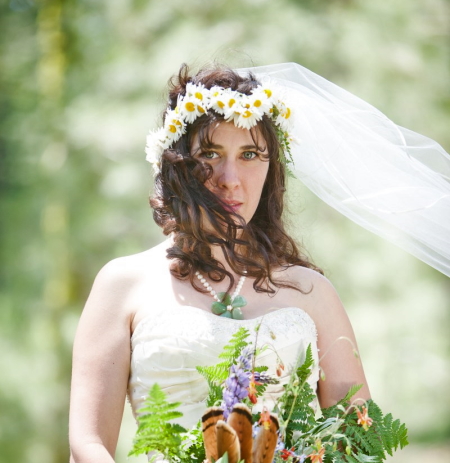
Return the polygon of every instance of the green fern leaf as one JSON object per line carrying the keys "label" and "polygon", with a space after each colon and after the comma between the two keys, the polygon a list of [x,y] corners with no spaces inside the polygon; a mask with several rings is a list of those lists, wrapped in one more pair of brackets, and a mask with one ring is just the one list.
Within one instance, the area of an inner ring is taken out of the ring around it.
{"label": "green fern leaf", "polygon": [[181,417],[182,413],[176,410],[180,403],[167,403],[166,396],[159,386],[156,384],[151,388],[144,407],[137,412],[142,414],[138,419],[139,424],[129,456],[152,452],[162,453],[167,458],[177,455],[181,440],[180,434],[186,431],[181,425],[168,422],[173,419]]}
{"label": "green fern leaf", "polygon": [[182,444],[180,448],[179,458],[183,462],[196,463],[194,462],[200,463],[204,462],[206,458],[205,453],[205,449],[203,443],[202,423],[199,421],[196,426],[196,427],[186,432],[181,435],[182,439]]}
{"label": "green fern leaf", "polygon": [[339,401],[337,405],[341,405],[348,404],[353,396],[364,386],[361,384],[355,384],[357,385],[352,385],[347,393],[344,398]]}
{"label": "green fern leaf", "polygon": [[300,382],[304,382],[307,380],[311,373],[311,369],[314,364],[314,358],[313,358],[311,345],[308,345],[308,347],[305,355],[305,359],[302,365],[298,367],[296,373],[297,377]]}
{"label": "green fern leaf", "polygon": [[279,407],[282,411],[283,432],[286,446],[288,448],[292,446],[292,441],[294,432],[305,433],[315,424],[315,414],[310,404],[316,397],[307,381],[311,373],[311,369],[314,363],[311,346],[309,345],[306,352],[305,359],[302,365],[298,366],[295,372],[291,377],[289,384],[285,385],[285,391],[279,401]]}
{"label": "green fern leaf", "polygon": [[232,364],[235,363],[241,352],[248,344],[247,340],[250,334],[248,330],[241,326],[236,333],[231,338],[229,343],[225,345],[222,352],[219,356],[223,361],[213,366],[205,367],[197,367],[197,371],[206,379],[209,387],[209,394],[207,398],[207,406],[212,406],[222,399],[222,386],[229,374],[229,370]]}

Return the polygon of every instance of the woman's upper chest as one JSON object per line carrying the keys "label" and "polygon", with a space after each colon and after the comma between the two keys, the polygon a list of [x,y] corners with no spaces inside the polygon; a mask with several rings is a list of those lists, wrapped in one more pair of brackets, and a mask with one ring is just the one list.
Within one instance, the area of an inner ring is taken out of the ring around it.
{"label": "woman's upper chest", "polygon": [[[180,280],[171,275],[169,268],[161,267],[160,271],[144,277],[136,289],[133,299],[133,313],[131,330],[133,331],[140,321],[157,314],[161,307],[193,307],[199,310],[211,313],[212,305],[215,301],[211,292],[203,293],[193,288],[189,280]],[[245,298],[247,304],[241,308],[244,319],[255,319],[274,311],[288,307],[299,307],[312,317],[309,308],[311,298],[310,293],[303,292],[290,288],[275,288],[275,293],[256,292],[253,287],[253,281],[247,277],[238,294]],[[228,289],[228,281],[217,282],[210,282],[211,289],[217,294]],[[235,292],[236,281],[230,293]],[[202,286],[199,280],[199,285]]]}

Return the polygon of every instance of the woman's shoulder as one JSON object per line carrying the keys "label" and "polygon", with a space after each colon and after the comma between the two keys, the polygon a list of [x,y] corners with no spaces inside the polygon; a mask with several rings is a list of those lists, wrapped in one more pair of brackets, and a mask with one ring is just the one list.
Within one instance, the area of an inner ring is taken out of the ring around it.
{"label": "woman's shoulder", "polygon": [[119,319],[133,319],[136,309],[143,300],[144,291],[151,290],[158,285],[158,280],[164,273],[162,269],[164,265],[168,265],[165,252],[168,243],[161,244],[143,252],[127,256],[116,258],[107,263],[99,272],[96,277],[85,307],[86,312],[104,312],[113,315]]}
{"label": "woman's shoulder", "polygon": [[298,299],[300,306],[306,310],[314,319],[319,314],[324,315],[338,309],[339,311],[342,307],[342,304],[335,288],[328,278],[317,271],[303,266],[292,266],[280,272],[281,278],[300,290],[294,292],[296,299]]}
{"label": "woman's shoulder", "polygon": [[115,293],[127,291],[149,279],[153,279],[160,275],[162,267],[167,264],[166,251],[168,245],[166,241],[156,246],[142,252],[126,256],[118,257],[110,261],[103,266],[98,273],[95,279],[94,288],[103,292],[107,292],[111,290]]}
{"label": "woman's shoulder", "polygon": [[287,281],[294,286],[299,287],[302,292],[317,292],[317,290],[328,292],[336,292],[331,282],[324,275],[313,269],[298,265],[293,265],[276,271],[274,276],[283,280]]}
{"label": "woman's shoulder", "polygon": [[166,250],[168,246],[167,241],[165,241],[145,251],[130,255],[114,258],[103,266],[99,272],[97,277],[102,279],[114,281],[118,279],[126,279],[132,280],[153,271],[157,272],[160,267],[161,262],[166,261]]}

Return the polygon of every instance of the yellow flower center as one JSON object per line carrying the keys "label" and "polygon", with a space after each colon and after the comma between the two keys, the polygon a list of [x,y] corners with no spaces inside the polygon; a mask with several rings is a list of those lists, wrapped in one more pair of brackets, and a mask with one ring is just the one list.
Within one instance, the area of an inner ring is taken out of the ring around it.
{"label": "yellow flower center", "polygon": [[202,100],[203,100],[203,96],[201,92],[195,92],[195,94],[194,94],[197,99]]}
{"label": "yellow flower center", "polygon": [[284,118],[287,119],[290,117],[291,113],[291,112],[290,108],[286,108],[286,112],[283,115]]}
{"label": "yellow flower center", "polygon": [[231,97],[228,103],[228,105],[230,108],[235,104],[236,100],[232,98]]}
{"label": "yellow flower center", "polygon": [[245,118],[249,118],[252,114],[252,112],[248,110],[247,110],[241,115]]}
{"label": "yellow flower center", "polygon": [[200,113],[205,113],[205,112],[204,108],[199,105],[198,104],[197,108]]}
{"label": "yellow flower center", "polygon": [[168,129],[169,129],[170,132],[175,133],[176,133],[176,129],[175,125],[169,125]]}
{"label": "yellow flower center", "polygon": [[195,111],[195,107],[194,103],[190,102],[187,102],[185,105],[185,109],[190,112],[191,112]]}
{"label": "yellow flower center", "polygon": [[261,100],[255,100],[253,104],[255,107],[260,107],[262,104]]}
{"label": "yellow flower center", "polygon": [[272,91],[269,89],[264,89],[264,91],[268,97],[269,99],[272,95]]}
{"label": "yellow flower center", "polygon": [[217,101],[217,105],[222,109],[226,106],[225,105],[222,101]]}

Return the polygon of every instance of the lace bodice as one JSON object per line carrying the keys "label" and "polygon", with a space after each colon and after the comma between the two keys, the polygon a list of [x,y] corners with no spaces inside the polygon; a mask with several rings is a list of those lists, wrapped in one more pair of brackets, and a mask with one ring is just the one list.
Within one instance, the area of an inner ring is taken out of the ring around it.
{"label": "lace bodice", "polygon": [[131,339],[132,351],[128,395],[135,417],[141,407],[152,385],[157,382],[167,395],[170,402],[181,402],[180,410],[184,415],[178,422],[188,428],[194,425],[200,418],[205,408],[205,401],[208,391],[206,380],[197,372],[196,367],[218,364],[218,356],[233,334],[242,326],[250,330],[250,341],[255,341],[255,327],[261,323],[257,340],[258,346],[269,345],[257,360],[257,364],[269,366],[268,374],[275,375],[278,356],[285,365],[279,384],[269,386],[258,406],[266,405],[270,410],[273,402],[283,391],[283,384],[287,383],[294,367],[304,359],[307,346],[311,343],[315,361],[315,365],[309,381],[314,391],[319,377],[316,327],[308,314],[299,308],[290,307],[270,312],[264,316],[248,320],[236,320],[224,318],[194,307],[162,308],[138,323]]}

